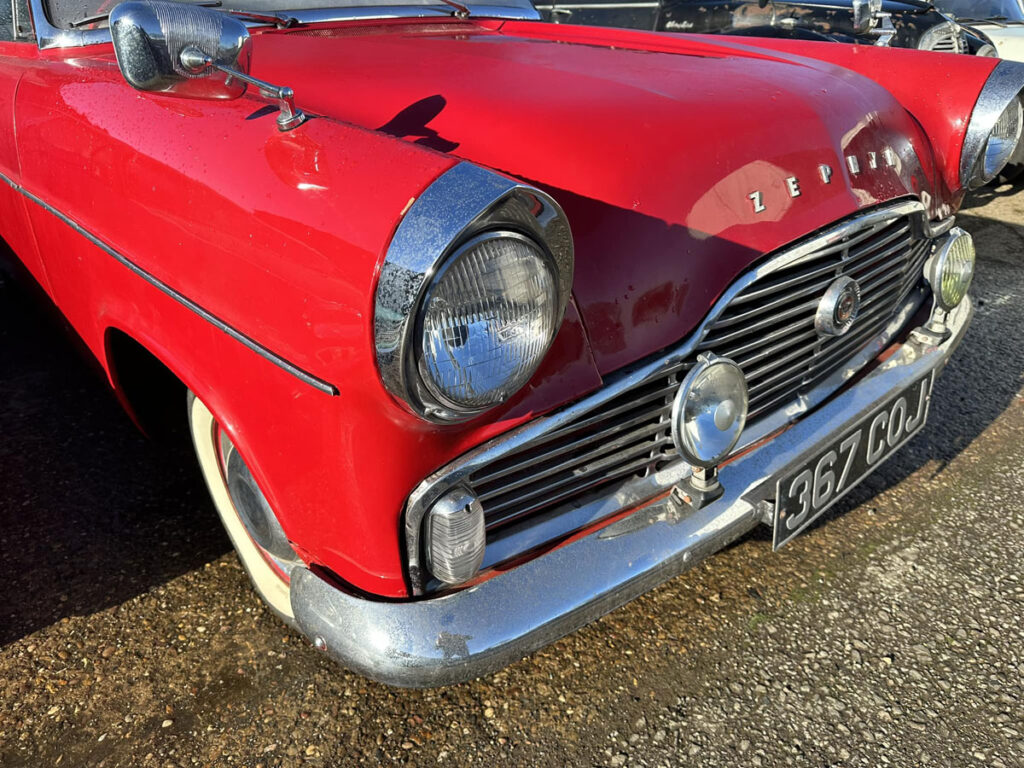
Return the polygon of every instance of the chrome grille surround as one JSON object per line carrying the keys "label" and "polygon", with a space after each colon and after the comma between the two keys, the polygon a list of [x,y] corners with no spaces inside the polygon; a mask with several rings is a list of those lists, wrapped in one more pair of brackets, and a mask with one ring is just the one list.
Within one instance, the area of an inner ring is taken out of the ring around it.
{"label": "chrome grille surround", "polygon": [[[735,359],[746,372],[751,392],[751,413],[737,452],[813,409],[883,350],[900,331],[928,296],[921,283],[923,265],[933,246],[922,205],[914,199],[863,212],[766,259],[732,283],[699,326],[683,343],[658,358],[607,378],[604,388],[554,413],[538,418],[481,446],[425,479],[409,497],[405,517],[408,570],[414,595],[434,588],[421,565],[421,521],[432,503],[451,487],[463,483],[479,495],[487,515],[488,541],[483,569],[516,557],[662,493],[689,475],[690,467],[678,457],[671,440],[669,420],[674,393],[700,350]],[[825,338],[813,330],[817,304],[828,285],[840,275],[850,275],[862,283],[863,308],[852,330],[847,335]]]}

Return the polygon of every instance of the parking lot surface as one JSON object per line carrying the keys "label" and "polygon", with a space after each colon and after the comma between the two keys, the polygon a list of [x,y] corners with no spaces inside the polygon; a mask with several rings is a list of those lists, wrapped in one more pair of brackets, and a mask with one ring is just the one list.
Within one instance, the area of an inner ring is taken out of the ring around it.
{"label": "parking lot surface", "polygon": [[1024,749],[1024,191],[1001,189],[970,200],[958,222],[975,235],[980,261],[975,286],[976,318],[961,348],[936,385],[928,427],[808,533],[773,555],[767,531],[758,532],[653,592],[500,673],[467,685],[432,691],[398,691],[367,681],[324,659],[271,615],[252,593],[187,452],[150,443],[139,435],[55,321],[25,290],[0,277],[0,556],[6,582],[0,592],[0,766],[335,766],[359,764],[470,765],[1023,766]]}

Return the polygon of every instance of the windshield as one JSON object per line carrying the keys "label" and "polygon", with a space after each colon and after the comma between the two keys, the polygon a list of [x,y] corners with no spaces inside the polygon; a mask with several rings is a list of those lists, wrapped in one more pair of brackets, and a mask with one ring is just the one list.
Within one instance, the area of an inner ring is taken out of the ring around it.
{"label": "windshield", "polygon": [[1021,8],[1020,0],[934,0],[934,5],[940,10],[957,18],[981,20],[993,18],[1014,22],[1024,21],[1024,13]]}
{"label": "windshield", "polygon": [[[195,0],[195,4],[216,6],[225,9],[263,13],[311,11],[330,9],[361,9],[405,7],[429,7],[453,10],[440,0],[220,0]],[[62,29],[91,26],[106,27],[105,16],[122,0],[45,0],[50,21],[54,26]],[[462,0],[477,9],[482,6],[500,7],[504,9],[523,9],[525,13],[535,13],[530,0]],[[487,16],[486,11],[477,11],[474,15]],[[98,16],[95,23],[82,24]]]}

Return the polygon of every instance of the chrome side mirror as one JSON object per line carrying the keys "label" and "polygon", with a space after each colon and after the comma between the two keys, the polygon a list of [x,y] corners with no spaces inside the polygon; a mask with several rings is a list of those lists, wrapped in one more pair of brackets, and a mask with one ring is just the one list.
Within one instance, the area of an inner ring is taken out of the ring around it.
{"label": "chrome side mirror", "polygon": [[[129,0],[115,7],[108,18],[117,62],[126,81],[136,89],[204,99],[231,99],[244,95],[248,83],[258,88],[260,97],[278,102],[279,110],[277,127],[284,132],[304,123],[306,115],[295,107],[293,90],[257,79],[248,74],[251,54],[249,33],[244,23],[235,16],[182,2],[167,2],[163,0]],[[243,13],[249,18],[272,19],[287,26],[294,20],[282,17]]]}
{"label": "chrome side mirror", "polygon": [[118,65],[127,82],[137,89],[205,99],[230,99],[240,97],[246,91],[246,80],[233,75],[248,73],[250,56],[249,33],[243,22],[235,17],[191,4],[150,0],[130,0],[117,5],[110,14],[109,24]]}

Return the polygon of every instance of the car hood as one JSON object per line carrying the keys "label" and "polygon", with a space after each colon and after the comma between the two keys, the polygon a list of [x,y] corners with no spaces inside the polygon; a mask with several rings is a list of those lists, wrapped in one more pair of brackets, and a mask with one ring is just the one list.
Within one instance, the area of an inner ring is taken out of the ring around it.
{"label": "car hood", "polygon": [[[916,124],[886,90],[854,73],[814,61],[770,53],[739,41],[516,22],[462,22],[270,32],[254,36],[253,75],[293,88],[301,108],[458,156],[533,183],[551,193],[567,211],[576,243],[575,299],[590,339],[595,362],[602,375],[676,342],[691,331],[730,282],[764,254],[868,206],[934,188],[932,153]],[[850,174],[846,156],[858,156],[859,174]],[[880,160],[888,147],[896,161],[890,166]],[[826,184],[821,165],[832,169]]]}
{"label": "car hood", "polygon": [[1009,24],[1001,23],[972,22],[963,24],[966,29],[982,33],[998,45],[1002,41],[1010,41],[1019,45],[1024,39],[1024,22],[1014,22]]}

